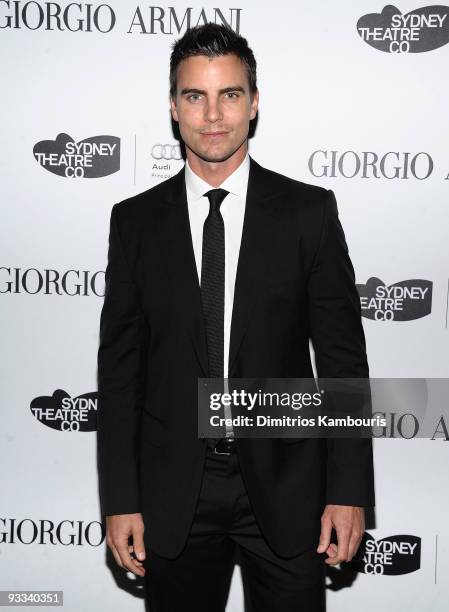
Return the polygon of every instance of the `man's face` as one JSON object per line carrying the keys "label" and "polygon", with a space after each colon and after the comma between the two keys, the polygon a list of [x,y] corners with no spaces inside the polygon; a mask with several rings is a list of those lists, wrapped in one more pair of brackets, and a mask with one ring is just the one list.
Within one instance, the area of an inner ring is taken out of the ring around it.
{"label": "man's face", "polygon": [[177,76],[177,93],[175,99],[171,99],[171,108],[173,119],[178,122],[182,139],[192,154],[207,162],[222,162],[246,146],[250,120],[256,116],[258,103],[258,91],[251,99],[247,74],[243,62],[235,55],[229,54],[212,58],[197,56],[182,60],[178,67]]}

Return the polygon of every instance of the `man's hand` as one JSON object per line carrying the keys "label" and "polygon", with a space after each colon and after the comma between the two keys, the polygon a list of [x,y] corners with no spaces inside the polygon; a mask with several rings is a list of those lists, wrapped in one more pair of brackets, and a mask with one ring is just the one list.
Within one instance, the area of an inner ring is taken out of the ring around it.
{"label": "man's hand", "polygon": [[[143,537],[144,529],[144,525],[141,513],[113,515],[106,517],[106,542],[111,550],[118,565],[140,576],[145,576],[145,569],[141,561],[145,560],[145,551]],[[132,536],[133,545],[129,545],[128,541],[129,536]],[[139,560],[133,559],[129,553],[134,553]]]}
{"label": "man's hand", "polygon": [[[328,558],[324,561],[329,565],[335,565],[344,561],[350,561],[357,551],[362,539],[365,528],[364,508],[355,506],[335,505],[326,505],[321,520],[321,531],[319,545],[317,549],[318,553],[327,552]],[[336,531],[338,545],[330,542],[332,529],[333,527]]]}

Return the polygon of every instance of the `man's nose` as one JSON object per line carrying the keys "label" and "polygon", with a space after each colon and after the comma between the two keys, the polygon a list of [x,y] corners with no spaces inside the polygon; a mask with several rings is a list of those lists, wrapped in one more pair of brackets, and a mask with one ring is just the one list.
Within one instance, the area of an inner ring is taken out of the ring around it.
{"label": "man's nose", "polygon": [[219,100],[215,99],[209,99],[207,104],[205,108],[205,118],[208,122],[213,123],[218,121],[222,119],[222,112]]}

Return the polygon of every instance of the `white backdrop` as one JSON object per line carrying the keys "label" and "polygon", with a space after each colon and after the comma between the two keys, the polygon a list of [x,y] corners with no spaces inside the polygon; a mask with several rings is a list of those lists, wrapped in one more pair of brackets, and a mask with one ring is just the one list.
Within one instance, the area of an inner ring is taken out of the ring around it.
{"label": "white backdrop", "polygon": [[[143,610],[142,584],[106,562],[106,544],[101,542],[94,431],[60,431],[75,426],[75,412],[51,421],[52,411],[62,398],[51,398],[57,390],[68,402],[91,393],[90,412],[95,416],[96,364],[110,213],[113,203],[149,188],[182,166],[170,125],[168,99],[168,61],[178,22],[183,34],[189,15],[193,26],[203,19],[221,22],[216,3],[153,5],[110,1],[69,7],[66,22],[46,17],[59,6],[61,16],[69,2],[0,2],[2,146],[0,152],[2,211],[0,254],[0,295],[3,355],[1,392],[0,483],[0,589],[63,589],[65,610]],[[447,195],[449,170],[447,104],[448,46],[417,53],[388,53],[367,44],[357,32],[357,20],[370,13],[380,13],[384,5],[373,0],[305,2],[301,0],[284,0],[264,6],[254,0],[241,0],[235,5],[219,4],[220,13],[247,38],[256,55],[261,99],[257,130],[250,144],[251,155],[261,164],[295,178],[334,190],[359,285],[375,277],[387,286],[418,279],[432,282],[430,313],[413,319],[411,306],[397,304],[393,316],[376,307],[376,320],[363,318],[372,377],[447,377],[448,226]],[[435,440],[375,439],[376,519],[367,529],[376,540],[403,534],[421,538],[421,559],[417,571],[402,575],[384,576],[381,558],[376,575],[335,570],[329,578],[328,610],[446,611],[448,596],[449,544],[447,471],[449,443],[441,437]],[[88,153],[74,165],[51,141],[65,133],[76,143],[93,138],[103,154],[90,160]],[[427,43],[447,26],[442,5],[424,14],[439,14],[442,28],[419,28],[412,35]],[[237,566],[228,603],[228,612],[242,610],[242,590]],[[376,177],[372,166],[355,174],[357,162],[377,156]],[[401,0],[396,12],[404,15],[420,7]],[[99,28],[106,31],[115,15],[112,31],[100,32],[87,18],[97,10]],[[322,166],[335,150],[335,172]],[[95,174],[93,178],[63,176],[67,174]],[[417,155],[414,174],[410,162]],[[433,172],[426,176],[431,158]]]}

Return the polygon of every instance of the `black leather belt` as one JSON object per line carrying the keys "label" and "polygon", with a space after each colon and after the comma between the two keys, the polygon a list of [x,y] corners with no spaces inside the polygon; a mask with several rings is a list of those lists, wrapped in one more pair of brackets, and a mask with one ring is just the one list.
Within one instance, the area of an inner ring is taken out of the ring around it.
{"label": "black leather belt", "polygon": [[207,445],[215,454],[226,455],[230,455],[236,452],[236,446],[234,438],[224,438],[220,439],[207,439]]}

